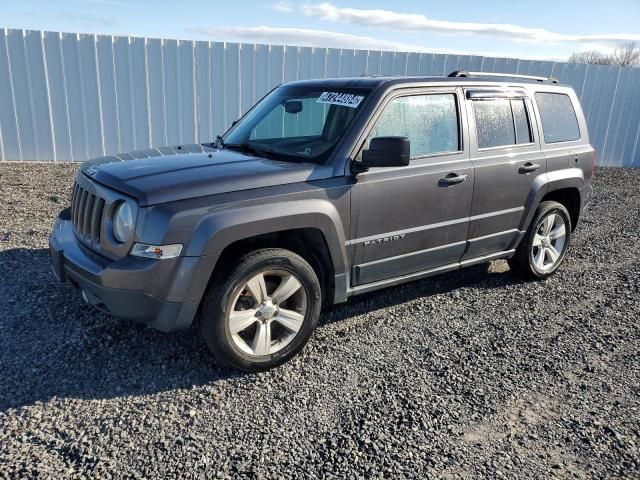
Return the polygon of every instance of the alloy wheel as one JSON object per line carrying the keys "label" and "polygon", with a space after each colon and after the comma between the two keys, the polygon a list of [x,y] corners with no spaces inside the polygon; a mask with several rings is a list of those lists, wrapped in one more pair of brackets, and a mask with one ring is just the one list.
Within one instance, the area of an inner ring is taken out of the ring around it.
{"label": "alloy wheel", "polygon": [[268,270],[253,275],[240,287],[227,308],[226,320],[234,345],[246,354],[253,356],[271,355],[286,347],[295,337],[304,323],[307,306],[307,297],[301,281],[290,272],[279,270]]}
{"label": "alloy wheel", "polygon": [[564,251],[566,244],[567,225],[563,217],[557,213],[551,212],[540,221],[532,242],[531,255],[532,262],[539,271],[545,272],[553,268],[560,260]]}

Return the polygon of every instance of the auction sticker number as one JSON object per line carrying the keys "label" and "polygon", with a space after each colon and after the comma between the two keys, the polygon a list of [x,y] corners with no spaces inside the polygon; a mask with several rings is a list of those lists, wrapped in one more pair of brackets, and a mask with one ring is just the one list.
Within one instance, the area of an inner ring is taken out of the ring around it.
{"label": "auction sticker number", "polygon": [[347,93],[331,92],[323,92],[317,100],[317,103],[321,103],[328,104],[344,106],[352,108],[357,108],[361,102],[364,98],[364,96],[356,95]]}

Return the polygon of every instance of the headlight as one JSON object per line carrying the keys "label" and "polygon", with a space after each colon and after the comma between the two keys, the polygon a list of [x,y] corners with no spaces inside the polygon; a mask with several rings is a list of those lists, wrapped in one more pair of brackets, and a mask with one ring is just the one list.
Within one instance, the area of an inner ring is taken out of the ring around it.
{"label": "headlight", "polygon": [[129,240],[134,230],[134,215],[131,206],[126,202],[122,202],[116,209],[113,219],[113,232],[115,237],[119,242],[123,243]]}

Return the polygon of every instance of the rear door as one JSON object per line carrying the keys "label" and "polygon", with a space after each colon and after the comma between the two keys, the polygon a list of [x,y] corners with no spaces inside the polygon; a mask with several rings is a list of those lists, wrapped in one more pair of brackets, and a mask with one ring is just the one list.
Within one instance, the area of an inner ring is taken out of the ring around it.
{"label": "rear door", "polygon": [[358,175],[351,192],[352,206],[351,230],[348,245],[353,267],[351,279],[352,286],[373,283],[390,278],[448,266],[455,268],[465,248],[473,188],[474,169],[469,159],[468,142],[462,132],[466,119],[462,103],[462,90],[454,88],[402,90],[390,96],[370,125],[366,140],[379,136],[399,135],[409,137],[411,144],[411,160],[409,166],[371,169]]}
{"label": "rear door", "polygon": [[524,89],[477,89],[469,88],[465,92],[471,139],[471,154],[475,168],[475,184],[468,236],[468,248],[463,256],[462,261],[489,255],[511,249],[524,232],[527,206],[536,182],[542,181],[546,171],[546,159],[541,152],[532,101]]}

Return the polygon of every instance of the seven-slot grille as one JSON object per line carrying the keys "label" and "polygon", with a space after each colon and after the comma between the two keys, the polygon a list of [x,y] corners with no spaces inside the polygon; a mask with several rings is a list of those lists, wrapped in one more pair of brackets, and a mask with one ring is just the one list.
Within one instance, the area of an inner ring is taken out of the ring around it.
{"label": "seven-slot grille", "polygon": [[84,240],[98,245],[100,242],[100,234],[103,215],[105,204],[105,200],[77,183],[74,188],[72,199],[71,218],[76,234]]}

